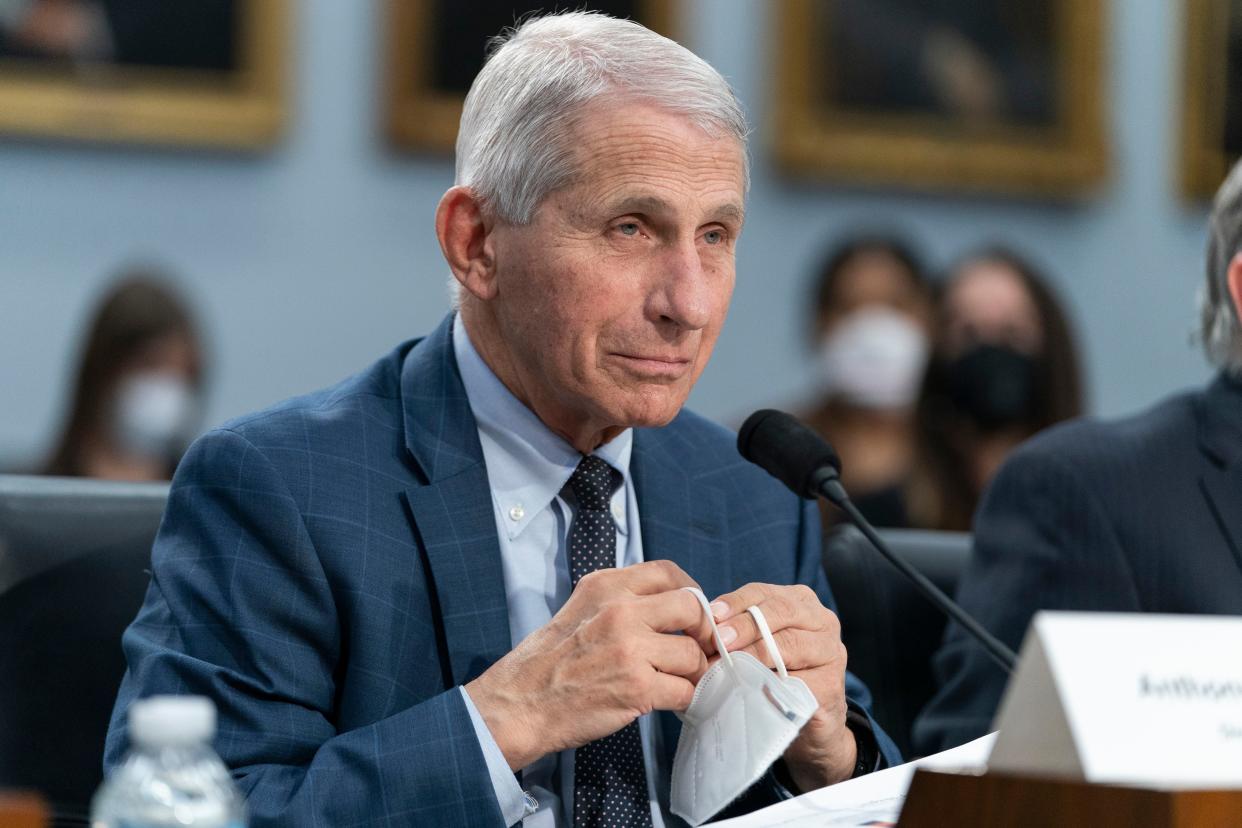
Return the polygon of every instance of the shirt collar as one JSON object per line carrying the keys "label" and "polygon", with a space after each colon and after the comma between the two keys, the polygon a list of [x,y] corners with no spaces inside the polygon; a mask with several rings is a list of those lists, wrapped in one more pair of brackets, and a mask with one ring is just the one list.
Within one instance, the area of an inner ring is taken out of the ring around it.
{"label": "shirt collar", "polygon": [[[581,453],[545,425],[532,410],[516,398],[496,376],[478,353],[465,330],[459,313],[453,319],[453,348],[464,388],[477,425],[495,506],[501,515],[501,524],[507,527],[509,539],[517,538],[537,514],[550,505],[568,481],[582,457]],[[633,430],[627,428],[612,440],[596,449],[594,453],[622,474],[623,484],[620,490],[623,495],[629,491],[629,463],[632,452]],[[627,534],[627,507],[624,497],[612,514],[621,534]]]}

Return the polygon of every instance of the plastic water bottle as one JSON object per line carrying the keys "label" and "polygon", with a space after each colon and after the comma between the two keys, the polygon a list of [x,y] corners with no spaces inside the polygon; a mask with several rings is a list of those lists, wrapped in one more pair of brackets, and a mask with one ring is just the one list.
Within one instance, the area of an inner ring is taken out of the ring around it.
{"label": "plastic water bottle", "polygon": [[96,793],[92,803],[91,828],[244,828],[246,821],[245,805],[223,762],[210,746],[216,730],[216,709],[209,699],[196,696],[156,696],[133,703],[127,716],[131,751]]}

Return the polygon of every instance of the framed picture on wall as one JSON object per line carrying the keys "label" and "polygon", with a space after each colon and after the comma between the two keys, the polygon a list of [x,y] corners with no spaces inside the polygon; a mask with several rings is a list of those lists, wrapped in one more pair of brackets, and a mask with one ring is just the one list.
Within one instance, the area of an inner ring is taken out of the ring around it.
{"label": "framed picture on wall", "polygon": [[530,13],[582,9],[599,10],[617,17],[631,18],[666,36],[674,37],[673,30],[676,0],[599,0],[595,2],[502,2],[498,0],[386,0],[385,118],[387,135],[394,146],[403,150],[451,152],[455,142],[464,98],[473,80],[484,63],[489,39]]}
{"label": "framed picture on wall", "polygon": [[1223,180],[1231,164],[1242,155],[1242,2],[1238,0],[1185,0],[1183,6],[1185,15],[1182,77],[1181,186],[1184,194],[1192,199],[1210,198]]}
{"label": "framed picture on wall", "polygon": [[247,149],[269,145],[278,135],[285,119],[285,92],[291,21],[285,0],[0,0],[0,133],[81,140]]}
{"label": "framed picture on wall", "polygon": [[774,151],[779,164],[792,175],[904,188],[1063,196],[1083,191],[1102,179],[1107,165],[1103,104],[1104,12],[1102,0],[780,0],[772,6],[778,15],[774,48]]}

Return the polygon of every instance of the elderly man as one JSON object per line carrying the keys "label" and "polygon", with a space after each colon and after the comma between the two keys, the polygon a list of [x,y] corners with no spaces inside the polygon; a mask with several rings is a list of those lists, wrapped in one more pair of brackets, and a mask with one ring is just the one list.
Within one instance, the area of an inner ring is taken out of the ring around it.
{"label": "elderly man", "polygon": [[[1001,639],[1016,648],[1037,609],[1175,613],[1242,614],[1242,328],[1242,165],[1238,165],[1218,191],[1211,217],[1205,286],[1201,296],[1203,345],[1220,375],[1206,388],[1172,397],[1145,412],[1117,422],[1080,421],[1048,430],[1015,452],[998,473],[975,518],[975,555],[959,589],[960,602]],[[950,627],[937,661],[943,687],[915,725],[916,745],[925,753],[944,749],[986,733],[999,703],[1006,679],[960,628]]]}
{"label": "elderly man", "polygon": [[457,180],[436,211],[436,230],[458,292],[459,309],[427,338],[407,344],[343,384],[231,423],[199,440],[178,471],[153,556],[153,581],[147,602],[124,639],[129,666],[116,709],[105,762],[122,756],[124,709],[137,696],[160,692],[199,693],[214,698],[222,718],[218,748],[248,797],[254,825],[322,825],[669,825],[669,774],[682,712],[716,652],[691,585],[706,592],[728,648],[768,658],[747,607],[762,608],[791,672],[809,685],[820,707],[777,763],[733,807],[739,811],[848,778],[897,758],[890,742],[868,716],[866,691],[849,673],[820,560],[818,513],[737,455],[730,433],[680,409],[715,346],[730,300],[747,187],[746,124],[739,104],[719,74],[689,51],[630,22],[576,12],[526,21],[496,50],[468,93],[458,141]]}

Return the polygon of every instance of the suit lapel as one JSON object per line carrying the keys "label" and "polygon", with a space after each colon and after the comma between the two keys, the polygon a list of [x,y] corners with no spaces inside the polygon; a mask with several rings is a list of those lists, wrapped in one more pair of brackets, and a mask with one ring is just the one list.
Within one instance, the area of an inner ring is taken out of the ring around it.
{"label": "suit lapel", "polygon": [[451,316],[407,355],[401,381],[406,447],[422,473],[423,484],[411,487],[405,492],[410,518],[427,560],[442,625],[445,646],[454,686],[471,681],[512,648],[502,566],[488,479],[474,419],[452,352]]}
{"label": "suit lapel", "polygon": [[674,424],[662,430],[639,429],[635,431],[631,470],[639,505],[644,559],[668,559],[676,563],[698,582],[709,600],[732,588],[729,557],[725,554],[724,528],[727,524],[724,493],[717,488],[703,484],[695,475],[697,465],[693,447],[683,443]]}
{"label": "suit lapel", "polygon": [[1220,375],[1197,401],[1197,413],[1200,447],[1210,460],[1200,477],[1200,485],[1238,565],[1242,569],[1242,389],[1233,381]]}
{"label": "suit lapel", "polygon": [[[676,563],[696,581],[710,600],[733,588],[729,557],[726,553],[723,531],[727,525],[724,494],[717,488],[703,485],[695,476],[697,456],[693,447],[683,443],[675,424],[660,430],[639,429],[635,431],[631,470],[639,505],[644,560],[667,559]],[[680,733],[680,722],[674,714],[663,711],[657,718],[660,728],[664,761],[657,764],[665,778],[671,773],[672,761]],[[663,778],[662,783],[667,790],[669,779]]]}
{"label": "suit lapel", "polygon": [[1238,564],[1242,568],[1242,465],[1229,468],[1210,468],[1201,474],[1200,479],[1201,486],[1211,505],[1213,513],[1231,549]]}

